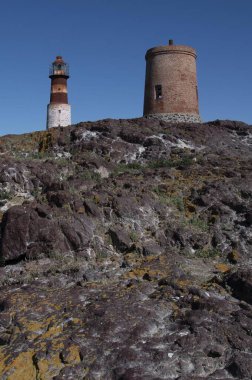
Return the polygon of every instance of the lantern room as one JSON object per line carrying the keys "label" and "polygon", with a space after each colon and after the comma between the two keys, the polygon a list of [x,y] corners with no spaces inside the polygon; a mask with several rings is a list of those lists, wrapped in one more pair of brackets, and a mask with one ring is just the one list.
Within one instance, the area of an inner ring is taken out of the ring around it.
{"label": "lantern room", "polygon": [[57,56],[55,61],[51,64],[49,71],[49,77],[51,78],[55,76],[62,76],[68,78],[69,78],[69,65],[65,62],[64,61],[61,56]]}

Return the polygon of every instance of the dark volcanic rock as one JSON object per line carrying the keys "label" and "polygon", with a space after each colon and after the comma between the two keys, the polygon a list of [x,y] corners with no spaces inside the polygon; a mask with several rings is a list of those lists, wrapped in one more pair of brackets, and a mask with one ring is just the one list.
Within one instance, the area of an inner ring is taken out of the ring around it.
{"label": "dark volcanic rock", "polygon": [[44,255],[56,252],[62,252],[62,254],[72,251],[80,250],[86,248],[92,236],[94,225],[89,219],[83,216],[74,217],[74,218],[69,217],[62,221],[49,217],[49,211],[39,205],[28,206],[15,206],[9,209],[4,215],[1,226],[2,230],[1,247],[2,258],[6,261],[11,261],[23,258],[37,258]]}
{"label": "dark volcanic rock", "polygon": [[240,269],[232,274],[227,276],[226,282],[229,287],[231,288],[232,292],[233,295],[237,298],[245,301],[252,305],[252,270],[251,268],[248,268],[244,269]]}
{"label": "dark volcanic rock", "polygon": [[130,250],[132,246],[132,242],[128,234],[121,228],[114,228],[116,229],[111,229],[109,230],[109,234],[111,237],[113,245],[121,252],[125,252],[130,251]]}
{"label": "dark volcanic rock", "polygon": [[39,255],[41,253],[49,249],[52,250],[55,240],[60,241],[57,229],[52,221],[42,216],[41,218],[41,212],[37,212],[33,207],[27,206],[14,206],[5,213],[2,222],[2,232],[1,247],[2,257],[7,261],[15,260],[24,257],[28,257],[33,252]]}
{"label": "dark volcanic rock", "polygon": [[252,354],[250,353],[236,353],[233,358],[232,356],[231,362],[227,369],[230,374],[235,378],[242,379],[251,379],[252,369]]}
{"label": "dark volcanic rock", "polygon": [[252,284],[251,280],[252,244],[252,133],[251,127],[241,122],[219,121],[195,125],[172,124],[141,118],[129,120],[105,120],[18,136],[5,136],[0,139],[0,218],[1,222],[0,245],[0,281],[1,287],[0,310],[0,378],[7,379],[129,380],[188,379],[229,380],[233,379],[252,380]]}
{"label": "dark volcanic rock", "polygon": [[65,205],[70,204],[73,198],[69,192],[62,190],[56,191],[58,192],[49,191],[46,193],[48,202],[51,206],[55,205],[58,207],[62,207]]}

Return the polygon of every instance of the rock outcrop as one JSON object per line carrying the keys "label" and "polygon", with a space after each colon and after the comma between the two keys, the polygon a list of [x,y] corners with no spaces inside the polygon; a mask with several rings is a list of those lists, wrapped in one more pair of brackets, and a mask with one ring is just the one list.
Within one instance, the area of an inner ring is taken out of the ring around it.
{"label": "rock outcrop", "polygon": [[5,136],[0,139],[0,214],[1,218],[0,257],[2,265],[0,269],[1,294],[0,301],[0,377],[4,379],[75,379],[137,380],[160,379],[223,379],[251,380],[252,372],[252,266],[252,128],[242,122],[222,121],[193,125],[173,124],[143,118],[128,120],[106,120],[79,124],[75,126],[19,136]]}

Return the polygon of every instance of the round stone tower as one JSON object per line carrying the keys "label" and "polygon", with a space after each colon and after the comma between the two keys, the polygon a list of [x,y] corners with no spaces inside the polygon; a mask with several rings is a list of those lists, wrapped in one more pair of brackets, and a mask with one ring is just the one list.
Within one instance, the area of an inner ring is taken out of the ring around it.
{"label": "round stone tower", "polygon": [[170,122],[187,122],[200,123],[201,121],[199,114],[198,101],[198,93],[196,71],[196,51],[191,47],[180,45],[173,45],[173,41],[169,39],[169,45],[156,47],[152,48],[148,50],[145,57],[146,61],[145,95],[144,98],[144,116],[151,118],[151,117],[161,119]]}
{"label": "round stone tower", "polygon": [[49,74],[49,78],[51,78],[51,85],[50,102],[47,107],[47,129],[60,126],[64,127],[71,124],[71,107],[68,103],[67,82],[68,77],[69,79],[69,67],[67,63],[63,60],[61,56],[57,56],[55,61],[51,64]]}

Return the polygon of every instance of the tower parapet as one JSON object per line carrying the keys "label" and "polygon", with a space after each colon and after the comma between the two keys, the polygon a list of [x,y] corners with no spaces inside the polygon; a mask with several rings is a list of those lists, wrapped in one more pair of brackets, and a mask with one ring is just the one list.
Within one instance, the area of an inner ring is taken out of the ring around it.
{"label": "tower parapet", "polygon": [[51,79],[51,83],[50,102],[47,107],[47,129],[60,126],[64,127],[71,124],[71,107],[68,103],[67,78],[69,78],[69,67],[67,63],[63,60],[61,56],[57,56],[55,61],[51,65],[49,71],[49,78]]}
{"label": "tower parapet", "polygon": [[145,57],[146,61],[145,96],[144,97],[144,116],[151,118],[156,118],[171,122],[188,122],[201,123],[199,112],[198,101],[198,94],[196,70],[196,51],[192,47],[181,45],[173,45],[173,40],[169,40],[169,45],[155,47],[148,50]]}

